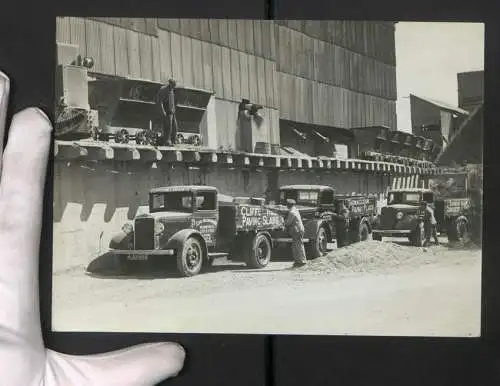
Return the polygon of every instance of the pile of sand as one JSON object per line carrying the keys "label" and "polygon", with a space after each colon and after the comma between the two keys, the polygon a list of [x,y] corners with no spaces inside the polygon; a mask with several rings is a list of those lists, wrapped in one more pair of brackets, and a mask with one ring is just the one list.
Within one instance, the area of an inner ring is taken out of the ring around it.
{"label": "pile of sand", "polygon": [[433,246],[429,248],[421,248],[401,245],[389,242],[371,241],[367,241],[336,249],[325,256],[312,260],[304,267],[299,270],[321,273],[327,273],[343,271],[358,272],[371,272],[389,268],[393,268],[405,265],[418,265],[427,264],[437,260],[437,257],[443,253],[447,249],[442,246]]}

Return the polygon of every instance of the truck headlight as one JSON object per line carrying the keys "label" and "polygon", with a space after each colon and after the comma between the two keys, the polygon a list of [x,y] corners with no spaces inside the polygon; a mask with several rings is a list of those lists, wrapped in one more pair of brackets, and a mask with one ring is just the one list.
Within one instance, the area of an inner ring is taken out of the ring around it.
{"label": "truck headlight", "polygon": [[133,225],[131,223],[127,223],[123,225],[122,228],[121,228],[124,233],[129,234],[127,233],[132,233],[133,231]]}
{"label": "truck headlight", "polygon": [[159,222],[158,221],[155,225],[155,235],[161,234],[164,231],[165,227],[163,223]]}
{"label": "truck headlight", "polygon": [[398,212],[396,215],[397,220],[401,220],[403,218],[404,214],[402,212]]}

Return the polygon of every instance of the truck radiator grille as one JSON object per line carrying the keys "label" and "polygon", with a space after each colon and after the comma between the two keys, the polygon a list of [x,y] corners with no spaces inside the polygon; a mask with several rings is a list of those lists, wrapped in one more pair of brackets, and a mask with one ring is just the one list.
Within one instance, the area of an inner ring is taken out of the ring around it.
{"label": "truck radiator grille", "polygon": [[395,211],[391,208],[382,208],[381,213],[381,220],[380,222],[382,229],[394,229],[396,221],[396,215]]}
{"label": "truck radiator grille", "polygon": [[135,250],[154,250],[154,218],[141,218],[135,220]]}

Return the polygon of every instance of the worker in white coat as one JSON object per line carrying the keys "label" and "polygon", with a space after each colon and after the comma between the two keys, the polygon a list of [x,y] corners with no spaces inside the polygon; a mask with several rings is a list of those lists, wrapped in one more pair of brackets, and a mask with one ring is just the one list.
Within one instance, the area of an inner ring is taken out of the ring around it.
{"label": "worker in white coat", "polygon": [[286,203],[287,203],[288,212],[285,219],[285,228],[288,233],[292,239],[292,255],[295,261],[293,267],[297,268],[306,265],[307,261],[303,240],[305,229],[299,212],[295,205],[296,204],[295,200],[291,199],[287,199]]}

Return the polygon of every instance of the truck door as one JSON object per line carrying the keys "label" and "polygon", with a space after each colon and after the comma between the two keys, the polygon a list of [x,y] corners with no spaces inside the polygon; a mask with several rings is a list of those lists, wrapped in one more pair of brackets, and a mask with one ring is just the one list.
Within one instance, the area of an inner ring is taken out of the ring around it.
{"label": "truck door", "polygon": [[326,221],[329,227],[330,235],[334,235],[334,220],[333,213],[335,210],[335,195],[333,190],[325,190],[321,192],[319,199],[319,207],[318,207],[321,218]]}
{"label": "truck door", "polygon": [[213,191],[197,191],[194,197],[194,204],[195,204],[192,221],[192,228],[200,232],[202,236],[203,236],[208,247],[212,247],[216,245],[219,216],[217,205],[217,192]]}

